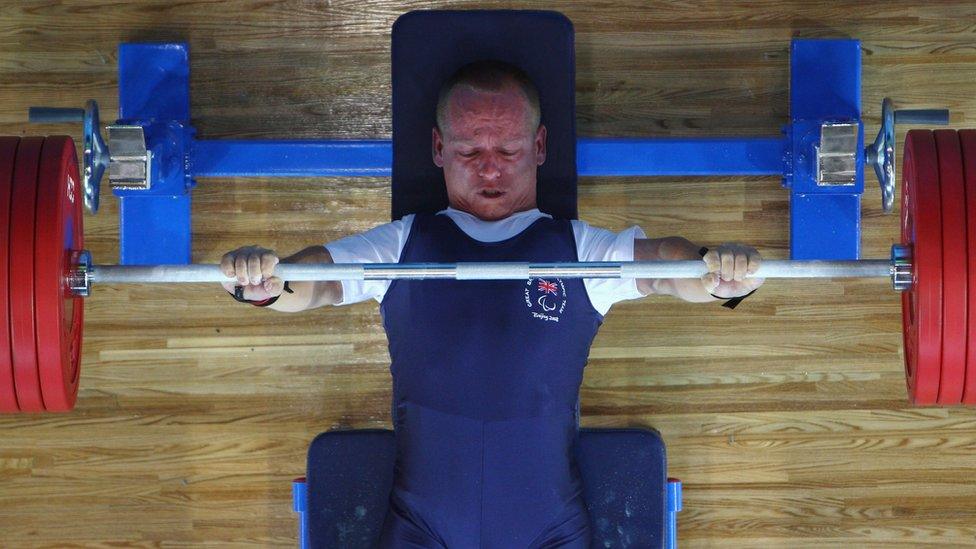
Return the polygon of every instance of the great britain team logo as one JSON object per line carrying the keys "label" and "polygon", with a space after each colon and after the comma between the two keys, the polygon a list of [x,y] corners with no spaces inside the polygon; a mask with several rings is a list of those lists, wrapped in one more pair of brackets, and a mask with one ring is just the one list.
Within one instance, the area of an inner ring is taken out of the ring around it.
{"label": "great britain team logo", "polygon": [[567,303],[564,282],[560,279],[550,279],[534,278],[527,281],[524,290],[525,303],[531,314],[535,318],[547,321],[559,322],[561,315],[564,311]]}

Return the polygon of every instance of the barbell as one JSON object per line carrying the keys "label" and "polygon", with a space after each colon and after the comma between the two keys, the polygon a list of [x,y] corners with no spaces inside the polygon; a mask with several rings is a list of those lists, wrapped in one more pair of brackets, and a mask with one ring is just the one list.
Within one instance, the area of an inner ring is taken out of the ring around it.
{"label": "barbell", "polygon": [[[82,205],[84,201],[74,142],[68,136],[0,138],[0,242],[6,243],[6,253],[0,251],[0,338],[0,412],[51,412],[72,410],[77,398],[83,327],[83,298],[90,295],[92,283],[197,283],[229,281],[216,264],[138,266],[95,265],[84,248]],[[969,308],[969,299],[976,299],[976,223],[967,224],[969,217],[976,219],[976,130],[911,130],[906,138],[902,175],[901,243],[893,246],[890,258],[852,261],[764,260],[754,276],[765,278],[845,278],[890,277],[894,289],[902,292],[905,367],[910,401],[917,405],[976,404],[976,344],[976,306]],[[664,261],[535,263],[529,262],[472,263],[279,264],[275,274],[290,281],[429,279],[480,280],[525,280],[537,278],[697,278],[708,272],[705,263],[697,261]]]}

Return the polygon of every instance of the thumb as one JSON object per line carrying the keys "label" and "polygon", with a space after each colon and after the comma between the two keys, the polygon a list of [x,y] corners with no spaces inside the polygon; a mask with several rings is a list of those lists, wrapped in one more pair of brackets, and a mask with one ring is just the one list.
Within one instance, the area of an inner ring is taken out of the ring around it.
{"label": "thumb", "polygon": [[710,272],[702,275],[701,280],[704,287],[707,292],[712,293],[717,289],[720,283],[719,273],[714,272]]}
{"label": "thumb", "polygon": [[745,281],[751,291],[755,290],[762,286],[764,282],[764,278],[747,278]]}
{"label": "thumb", "polygon": [[272,276],[263,282],[264,290],[269,294],[270,297],[280,296],[284,289],[284,281],[280,277]]}

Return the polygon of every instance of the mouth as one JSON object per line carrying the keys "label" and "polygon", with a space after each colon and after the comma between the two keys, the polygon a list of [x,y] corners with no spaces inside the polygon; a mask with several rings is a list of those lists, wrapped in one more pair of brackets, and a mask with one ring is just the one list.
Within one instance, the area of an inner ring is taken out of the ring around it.
{"label": "mouth", "polygon": [[499,198],[505,194],[503,191],[496,190],[490,189],[479,191],[479,196],[489,199],[495,199]]}

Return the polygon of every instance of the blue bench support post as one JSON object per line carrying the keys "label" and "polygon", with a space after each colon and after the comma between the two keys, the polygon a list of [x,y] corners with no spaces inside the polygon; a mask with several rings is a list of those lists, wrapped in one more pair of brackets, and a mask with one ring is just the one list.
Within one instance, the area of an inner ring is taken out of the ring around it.
{"label": "blue bench support post", "polygon": [[668,478],[667,487],[667,520],[665,532],[665,549],[677,549],[677,513],[682,510],[682,484],[680,480]]}
{"label": "blue bench support post", "polygon": [[115,124],[142,126],[145,135],[147,150],[151,156],[150,172],[151,188],[145,189],[113,190],[120,202],[120,264],[183,264],[191,262],[190,190],[194,184],[186,165],[186,156],[194,131],[189,125],[189,70],[188,47],[184,43],[162,44],[127,43],[119,46],[119,118]]}
{"label": "blue bench support post", "polygon": [[308,541],[307,500],[307,486],[305,478],[300,478],[293,481],[292,485],[293,505],[293,511],[298,514],[298,545],[299,549],[308,549],[310,546]]}
{"label": "blue bench support post", "polygon": [[[790,255],[792,259],[849,260],[860,259],[860,199],[864,189],[864,129],[861,120],[861,65],[860,42],[856,40],[818,40],[796,39],[791,43],[790,109],[791,125],[783,130],[792,146],[783,183],[790,191]],[[816,162],[821,126],[826,121],[858,124],[856,151],[856,175],[853,183],[845,185],[821,185],[817,183]]]}

